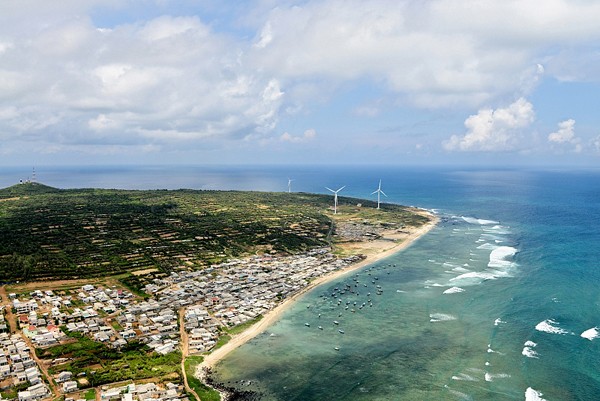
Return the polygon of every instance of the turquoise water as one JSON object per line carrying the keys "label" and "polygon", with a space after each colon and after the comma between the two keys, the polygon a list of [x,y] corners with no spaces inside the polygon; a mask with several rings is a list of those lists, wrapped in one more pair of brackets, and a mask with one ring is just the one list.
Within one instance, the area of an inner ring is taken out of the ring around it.
{"label": "turquoise water", "polygon": [[[257,392],[256,399],[273,400],[591,400],[600,399],[600,338],[595,338],[595,327],[600,326],[600,172],[549,172],[512,170],[336,168],[281,167],[267,168],[146,167],[36,169],[40,181],[60,187],[169,188],[287,190],[287,177],[294,178],[292,190],[325,193],[324,187],[348,186],[339,195],[369,197],[381,177],[388,201],[434,209],[443,220],[436,228],[405,251],[371,267],[322,286],[307,294],[261,335],[228,356],[217,368],[215,377],[227,385]],[[0,185],[7,186],[21,179],[19,169],[3,169]],[[348,284],[353,292],[338,293]]]}
{"label": "turquoise water", "polygon": [[[264,333],[226,358],[216,369],[216,378],[229,386],[256,391],[263,400],[521,400],[526,399],[569,400],[592,400],[600,398],[600,339],[595,339],[594,327],[600,326],[599,292],[600,250],[600,176],[593,173],[551,173],[504,171],[415,172],[412,182],[404,178],[383,180],[390,200],[432,208],[443,218],[439,226],[407,250],[378,264],[311,291]],[[359,294],[335,292],[348,286]],[[364,191],[374,185],[365,178]],[[353,182],[359,181],[360,175],[353,175]],[[377,285],[384,291],[376,296]]]}

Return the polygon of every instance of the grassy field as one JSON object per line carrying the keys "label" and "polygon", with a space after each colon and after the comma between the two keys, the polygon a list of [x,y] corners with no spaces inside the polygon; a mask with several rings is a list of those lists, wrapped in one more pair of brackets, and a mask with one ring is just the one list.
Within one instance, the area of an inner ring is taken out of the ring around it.
{"label": "grassy field", "polygon": [[196,392],[202,401],[220,401],[220,396],[218,392],[210,387],[206,385],[200,380],[195,377],[196,368],[202,363],[204,357],[198,356],[191,356],[185,359],[185,368],[189,386]]}
{"label": "grassy field", "polygon": [[75,377],[83,372],[91,387],[126,380],[135,380],[151,378],[166,379],[177,381],[181,380],[181,352],[173,352],[163,356],[152,352],[147,346],[137,343],[130,343],[119,351],[114,350],[101,343],[97,342],[77,333],[68,333],[76,341],[43,349],[36,349],[37,356],[42,359],[69,358],[70,360],[66,363],[54,366],[49,369],[50,374],[54,374],[67,370],[72,372]]}
{"label": "grassy field", "polygon": [[[94,189],[60,190],[35,183],[28,183],[0,189],[0,276],[5,281],[77,279],[122,274],[121,282],[142,296],[141,283],[128,272],[153,269],[158,274],[178,269],[196,269],[234,257],[258,253],[295,253],[330,243],[334,223],[330,214],[331,196],[299,193],[272,193],[225,191],[166,190],[138,191]],[[349,218],[393,221],[401,225],[422,225],[427,219],[402,206],[384,205],[381,210],[374,209],[375,204],[369,201],[339,197],[339,210]]]}

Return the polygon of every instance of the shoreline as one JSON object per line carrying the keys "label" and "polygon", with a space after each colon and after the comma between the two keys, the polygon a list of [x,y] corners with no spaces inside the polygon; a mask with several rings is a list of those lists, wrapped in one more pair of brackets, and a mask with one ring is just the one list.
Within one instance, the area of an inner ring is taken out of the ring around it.
{"label": "shoreline", "polygon": [[439,222],[439,218],[426,210],[427,214],[432,220],[426,224],[410,232],[402,242],[396,244],[392,247],[367,256],[359,262],[317,278],[304,288],[291,297],[286,299],[279,305],[265,314],[261,320],[243,332],[231,338],[231,340],[220,348],[205,356],[203,361],[197,368],[195,376],[202,379],[205,369],[211,369],[231,352],[260,334],[265,331],[268,327],[278,320],[283,313],[299,298],[311,290],[320,285],[337,279],[347,274],[395,254],[405,249],[436,226]]}

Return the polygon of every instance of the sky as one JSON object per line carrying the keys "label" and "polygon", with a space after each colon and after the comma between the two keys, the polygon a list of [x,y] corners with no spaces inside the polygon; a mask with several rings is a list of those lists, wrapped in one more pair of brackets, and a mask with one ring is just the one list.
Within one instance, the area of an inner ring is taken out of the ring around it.
{"label": "sky", "polygon": [[225,2],[221,0],[0,0],[0,165],[225,164],[373,164],[392,165],[557,166],[596,167],[600,165],[600,3],[594,0],[333,0]]}

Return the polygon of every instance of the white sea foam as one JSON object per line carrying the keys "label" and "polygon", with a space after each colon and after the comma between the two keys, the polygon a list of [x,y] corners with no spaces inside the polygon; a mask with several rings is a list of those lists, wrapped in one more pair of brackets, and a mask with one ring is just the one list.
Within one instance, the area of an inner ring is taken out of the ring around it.
{"label": "white sea foam", "polygon": [[507,231],[507,227],[499,225],[496,225],[492,227],[485,227],[482,229],[486,232],[494,232],[495,234],[502,235],[507,235],[512,233],[508,230]]}
{"label": "white sea foam", "polygon": [[487,352],[490,353],[494,353],[500,355],[505,355],[504,353],[494,350],[490,347],[488,346]]}
{"label": "white sea foam", "polygon": [[547,401],[543,398],[542,397],[543,393],[540,392],[535,390],[530,387],[525,391],[525,401]]}
{"label": "white sea foam", "polygon": [[484,377],[487,382],[491,382],[495,380],[496,379],[506,378],[510,378],[511,377],[510,375],[505,373],[491,374],[486,372],[484,376]]}
{"label": "white sea foam", "polygon": [[496,241],[500,240],[501,241],[505,240],[505,239],[497,235],[486,233],[482,234],[481,233],[480,239]]}
{"label": "white sea foam", "polygon": [[471,272],[462,274],[449,280],[451,282],[461,281],[465,284],[478,284],[486,280],[491,280],[497,278],[493,273],[482,271],[484,272]]}
{"label": "white sea foam", "polygon": [[478,246],[477,249],[488,250],[494,250],[499,247],[498,246],[498,245],[491,244],[486,242],[486,243],[483,244]]}
{"label": "white sea foam", "polygon": [[471,382],[479,381],[479,379],[464,373],[460,373],[459,375],[452,376],[452,379],[458,381],[473,381]]}
{"label": "white sea foam", "polygon": [[466,291],[462,288],[458,287],[451,287],[443,292],[443,294],[451,294],[460,293]]}
{"label": "white sea foam", "polygon": [[559,323],[551,319],[546,319],[535,326],[536,330],[548,333],[555,334],[568,334],[568,331],[567,331],[556,326]]}
{"label": "white sea foam", "polygon": [[524,343],[524,347],[521,354],[529,358],[534,358],[539,359],[538,354],[533,348],[537,346],[537,343],[529,340]]}
{"label": "white sea foam", "polygon": [[480,219],[472,217],[461,216],[462,219],[466,222],[470,224],[487,225],[495,224],[499,224],[499,222],[494,221],[490,220]]}
{"label": "white sea foam", "polygon": [[538,353],[531,348],[532,347],[527,347],[524,347],[522,351],[522,355],[527,357],[530,358],[539,358],[538,355]]}
{"label": "white sea foam", "polygon": [[440,313],[434,313],[429,315],[430,317],[430,322],[439,322],[456,320],[457,319],[453,315]]}
{"label": "white sea foam", "polygon": [[503,321],[499,318],[497,318],[494,322],[494,326],[499,326],[497,325],[505,323],[507,322]]}
{"label": "white sea foam", "polygon": [[490,254],[490,262],[488,263],[488,267],[499,268],[503,268],[505,269],[514,266],[513,262],[509,260],[516,254],[517,250],[516,248],[508,246],[499,246],[492,250]]}
{"label": "white sea foam", "polygon": [[585,332],[581,333],[581,337],[585,338],[591,341],[592,340],[599,337],[600,333],[597,327],[596,327],[583,331]]}

